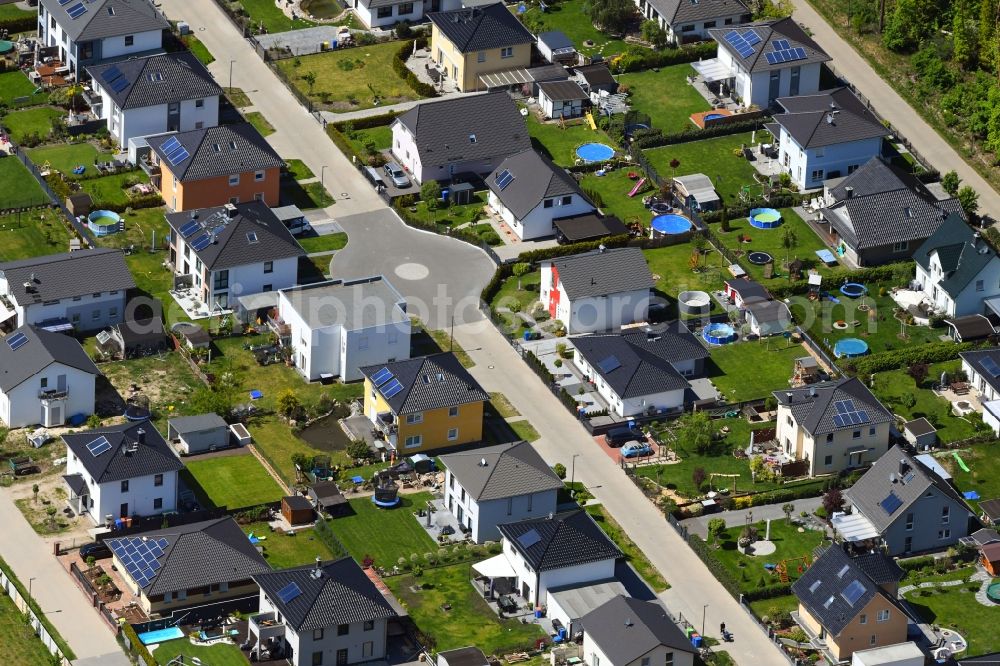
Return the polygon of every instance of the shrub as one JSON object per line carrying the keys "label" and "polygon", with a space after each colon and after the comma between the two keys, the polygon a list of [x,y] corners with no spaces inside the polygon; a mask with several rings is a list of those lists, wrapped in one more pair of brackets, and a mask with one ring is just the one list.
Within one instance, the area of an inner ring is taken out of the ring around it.
{"label": "shrub", "polygon": [[655,129],[638,131],[633,134],[633,145],[645,149],[690,142],[748,132],[759,129],[762,123],[770,119],[765,117],[714,124],[705,128],[688,128],[680,132],[665,134],[660,130]]}
{"label": "shrub", "polygon": [[[423,97],[437,97],[438,93],[433,86],[422,82],[417,79],[416,75],[406,67],[405,62],[412,54],[415,48],[421,48],[427,46],[427,37],[421,37],[414,41],[406,41],[400,48],[392,60],[392,65],[393,69],[397,75],[404,79],[414,92]],[[362,33],[362,36],[366,35],[370,35],[370,33]]]}
{"label": "shrub", "polygon": [[553,466],[553,470],[557,477],[562,480],[566,478],[567,471],[565,465],[558,463]]}

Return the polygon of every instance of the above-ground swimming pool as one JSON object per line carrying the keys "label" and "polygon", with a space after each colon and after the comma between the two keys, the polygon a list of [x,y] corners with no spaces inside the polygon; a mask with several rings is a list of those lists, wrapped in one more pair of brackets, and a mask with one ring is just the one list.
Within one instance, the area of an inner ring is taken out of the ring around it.
{"label": "above-ground swimming pool", "polygon": [[867,287],[861,284],[848,282],[840,287],[840,292],[845,296],[851,298],[858,298],[867,294]]}
{"label": "above-ground swimming pool", "polygon": [[0,54],[5,54],[10,52],[14,50],[15,44],[8,40],[0,40]]}
{"label": "above-ground swimming pool", "polygon": [[576,155],[581,159],[587,162],[601,162],[609,160],[613,157],[615,152],[612,147],[602,143],[585,143],[576,149]]}
{"label": "above-ground swimming pool", "polygon": [[113,211],[105,210],[98,210],[91,213],[88,217],[88,228],[97,236],[105,236],[117,233],[120,229],[121,219],[119,215]]}
{"label": "above-ground swimming pool", "polygon": [[185,634],[179,627],[169,627],[159,630],[144,632],[137,635],[143,645],[148,645],[155,644],[177,639],[184,638]]}
{"label": "above-ground swimming pool", "polygon": [[773,257],[769,253],[760,251],[752,251],[747,256],[749,262],[756,265],[765,265],[773,261]]}
{"label": "above-ground swimming pool", "polygon": [[689,219],[681,215],[671,213],[667,214],[656,215],[652,218],[651,227],[654,232],[667,235],[681,234],[690,231],[692,224]]}
{"label": "above-ground swimming pool", "polygon": [[709,294],[703,291],[681,291],[678,296],[678,306],[681,313],[694,315],[707,313],[711,306],[711,298]]}
{"label": "above-ground swimming pool", "polygon": [[715,345],[723,345],[736,341],[736,332],[731,325],[724,323],[713,323],[705,327],[702,332],[702,337],[709,343]]}
{"label": "above-ground swimming pool", "polygon": [[834,353],[837,358],[850,358],[862,356],[868,353],[869,349],[867,342],[858,338],[845,338],[838,341],[834,346]]}
{"label": "above-ground swimming pool", "polygon": [[782,223],[781,213],[773,208],[756,208],[751,210],[748,218],[751,225],[757,228],[764,229],[769,229],[777,227]]}
{"label": "above-ground swimming pool", "polygon": [[992,601],[1000,604],[1000,582],[994,583],[988,586],[986,593],[987,597]]}

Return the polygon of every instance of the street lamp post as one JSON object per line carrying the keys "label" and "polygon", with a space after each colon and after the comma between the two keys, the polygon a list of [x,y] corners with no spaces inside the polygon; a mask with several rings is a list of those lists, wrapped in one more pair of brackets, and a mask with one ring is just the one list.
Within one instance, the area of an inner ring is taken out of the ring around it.
{"label": "street lamp post", "polygon": [[575,497],[575,490],[574,486],[575,482],[575,458],[582,454],[573,454],[571,461],[571,492]]}
{"label": "street lamp post", "polygon": [[705,633],[706,613],[707,609],[709,606],[709,604],[705,604],[703,607],[703,614],[702,629],[701,634],[704,640]]}
{"label": "street lamp post", "polygon": [[229,80],[229,87],[228,85],[230,92],[232,89],[232,84],[233,66],[236,61],[235,59],[231,59],[230,61]]}

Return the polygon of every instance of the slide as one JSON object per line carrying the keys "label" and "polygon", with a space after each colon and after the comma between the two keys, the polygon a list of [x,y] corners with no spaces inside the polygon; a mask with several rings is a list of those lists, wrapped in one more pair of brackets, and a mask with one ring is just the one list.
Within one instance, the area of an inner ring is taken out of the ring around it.
{"label": "slide", "polygon": [[640,190],[644,185],[646,181],[646,177],[642,177],[636,184],[628,194],[630,198],[635,196]]}
{"label": "slide", "polygon": [[953,456],[959,466],[964,472],[969,473],[970,470],[963,460],[959,455],[958,452],[953,452]]}
{"label": "slide", "polygon": [[589,124],[592,130],[596,130],[597,129],[596,124],[594,120],[592,112],[590,112],[586,114],[586,116]]}

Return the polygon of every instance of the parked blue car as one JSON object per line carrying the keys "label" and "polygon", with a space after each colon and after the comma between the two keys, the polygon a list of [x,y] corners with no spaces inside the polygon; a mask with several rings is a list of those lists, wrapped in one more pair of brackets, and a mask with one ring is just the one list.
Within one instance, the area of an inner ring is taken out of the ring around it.
{"label": "parked blue car", "polygon": [[621,455],[626,458],[641,457],[652,455],[653,451],[650,445],[644,442],[630,442],[622,447],[621,451]]}

